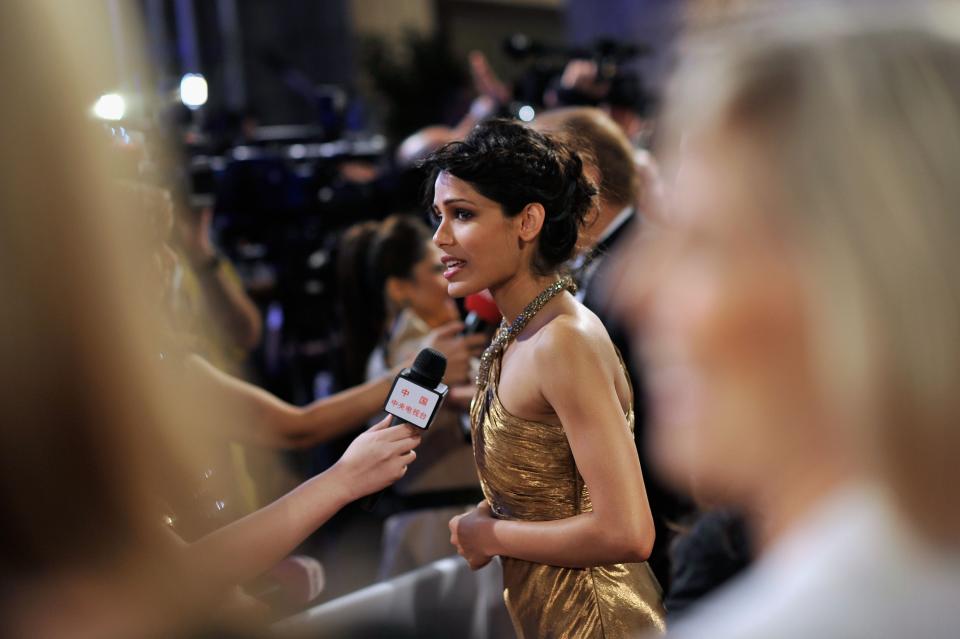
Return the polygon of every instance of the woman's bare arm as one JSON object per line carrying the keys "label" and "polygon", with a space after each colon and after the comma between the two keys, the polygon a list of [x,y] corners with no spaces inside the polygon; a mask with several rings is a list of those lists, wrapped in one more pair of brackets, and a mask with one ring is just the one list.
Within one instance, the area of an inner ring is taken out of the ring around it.
{"label": "woman's bare arm", "polygon": [[316,401],[304,407],[295,406],[256,386],[221,371],[200,357],[192,355],[188,360],[189,369],[207,393],[215,393],[224,405],[230,407],[239,417],[231,427],[237,429],[237,437],[249,442],[274,448],[306,448],[355,430],[382,409],[383,402],[399,369],[391,371],[376,379]]}
{"label": "woman's bare arm", "polygon": [[577,567],[646,560],[653,545],[654,529],[636,449],[616,392],[615,368],[606,360],[614,354],[605,336],[595,334],[572,319],[559,318],[546,327],[535,354],[541,392],[562,423],[578,468],[589,489],[594,511],[561,520],[538,522],[497,520],[485,515],[482,507],[475,517],[464,516],[452,530],[460,546],[469,553],[474,552],[482,560],[470,563],[482,565],[484,556],[502,555],[550,565]]}
{"label": "woman's bare arm", "polygon": [[[188,370],[204,393],[213,394],[223,405],[232,408],[236,417],[225,427],[243,441],[273,448],[307,448],[356,430],[382,410],[383,404],[395,377],[403,366],[411,365],[414,357],[375,379],[318,400],[304,407],[295,406],[256,386],[221,371],[199,356],[191,356],[188,360]],[[422,343],[444,353],[448,360],[446,379],[449,383],[461,383],[467,379],[470,356],[484,347],[486,339],[483,335],[459,336],[463,326],[461,322],[452,322],[431,332]]]}
{"label": "woman's bare arm", "polygon": [[225,589],[245,582],[265,572],[291,552],[309,535],[345,505],[358,498],[381,489],[401,478],[416,456],[413,450],[420,444],[420,433],[410,426],[388,427],[390,419],[385,419],[374,427],[357,437],[338,462],[327,471],[310,479],[286,495],[265,507],[196,541],[184,546],[180,554],[195,574],[204,576],[206,584],[215,589]]}

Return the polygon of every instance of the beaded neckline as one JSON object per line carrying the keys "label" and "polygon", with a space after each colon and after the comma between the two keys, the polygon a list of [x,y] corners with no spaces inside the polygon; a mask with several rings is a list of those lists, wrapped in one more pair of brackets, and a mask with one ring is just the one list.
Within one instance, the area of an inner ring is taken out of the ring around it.
{"label": "beaded neckline", "polygon": [[487,380],[492,362],[495,357],[501,354],[506,347],[526,326],[533,317],[553,298],[565,290],[575,293],[577,288],[571,276],[564,276],[549,286],[532,300],[514,320],[508,325],[505,318],[501,323],[496,335],[489,347],[485,350],[481,358],[479,372],[476,379],[478,385]]}

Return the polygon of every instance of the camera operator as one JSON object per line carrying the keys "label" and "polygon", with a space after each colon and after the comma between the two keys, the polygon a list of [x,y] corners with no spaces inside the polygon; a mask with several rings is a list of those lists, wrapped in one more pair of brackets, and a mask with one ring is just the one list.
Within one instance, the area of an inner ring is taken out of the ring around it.
{"label": "camera operator", "polygon": [[635,148],[647,148],[652,131],[650,116],[654,105],[653,97],[643,86],[641,78],[623,67],[624,58],[628,52],[610,62],[595,59],[573,58],[566,65],[555,83],[544,96],[544,103],[551,107],[572,106],[596,106],[609,115],[618,125]]}

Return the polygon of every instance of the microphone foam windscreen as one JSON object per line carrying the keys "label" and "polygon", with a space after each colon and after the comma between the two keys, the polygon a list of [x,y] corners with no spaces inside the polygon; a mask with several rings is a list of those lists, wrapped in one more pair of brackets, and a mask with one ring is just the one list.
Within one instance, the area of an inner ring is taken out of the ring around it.
{"label": "microphone foam windscreen", "polygon": [[441,353],[431,348],[423,348],[418,354],[413,364],[412,370],[431,382],[433,386],[439,384],[445,372],[447,364],[446,357]]}

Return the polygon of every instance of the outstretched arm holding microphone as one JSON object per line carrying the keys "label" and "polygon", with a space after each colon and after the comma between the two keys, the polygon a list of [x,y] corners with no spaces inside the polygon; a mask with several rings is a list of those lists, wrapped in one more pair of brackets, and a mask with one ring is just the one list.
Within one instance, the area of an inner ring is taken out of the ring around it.
{"label": "outstretched arm holding microphone", "polygon": [[410,368],[404,369],[394,379],[383,407],[390,415],[356,438],[337,462],[328,470],[312,478],[271,504],[190,544],[184,544],[181,559],[208,577],[205,587],[219,592],[257,577],[280,561],[308,536],[342,508],[360,497],[374,495],[402,477],[416,457],[415,449],[421,442],[421,432],[429,427],[446,394],[446,386],[441,383],[447,364],[446,356],[431,348],[424,348],[416,357]]}
{"label": "outstretched arm holding microphone", "polygon": [[[197,355],[188,359],[188,369],[205,392],[219,397],[225,405],[235,407],[244,418],[229,424],[234,429],[243,429],[237,436],[251,443],[276,448],[307,448],[351,431],[383,408],[383,400],[401,369],[412,364],[412,359],[378,378],[319,400],[304,407],[295,406],[258,387],[222,372]],[[447,368],[445,379],[449,385],[466,383],[469,377],[469,359],[483,350],[487,339],[484,335],[460,335],[465,326],[459,322],[451,322],[432,331],[422,345],[440,351],[446,358]]]}
{"label": "outstretched arm holding microphone", "polygon": [[202,589],[224,592],[230,587],[247,582],[265,572],[295,549],[299,544],[343,507],[359,498],[383,489],[402,477],[416,456],[415,449],[421,441],[419,429],[406,425],[388,429],[392,417],[388,417],[358,436],[350,445],[341,458],[328,470],[308,480],[281,498],[241,519],[184,546],[180,556],[187,566],[208,578]]}

